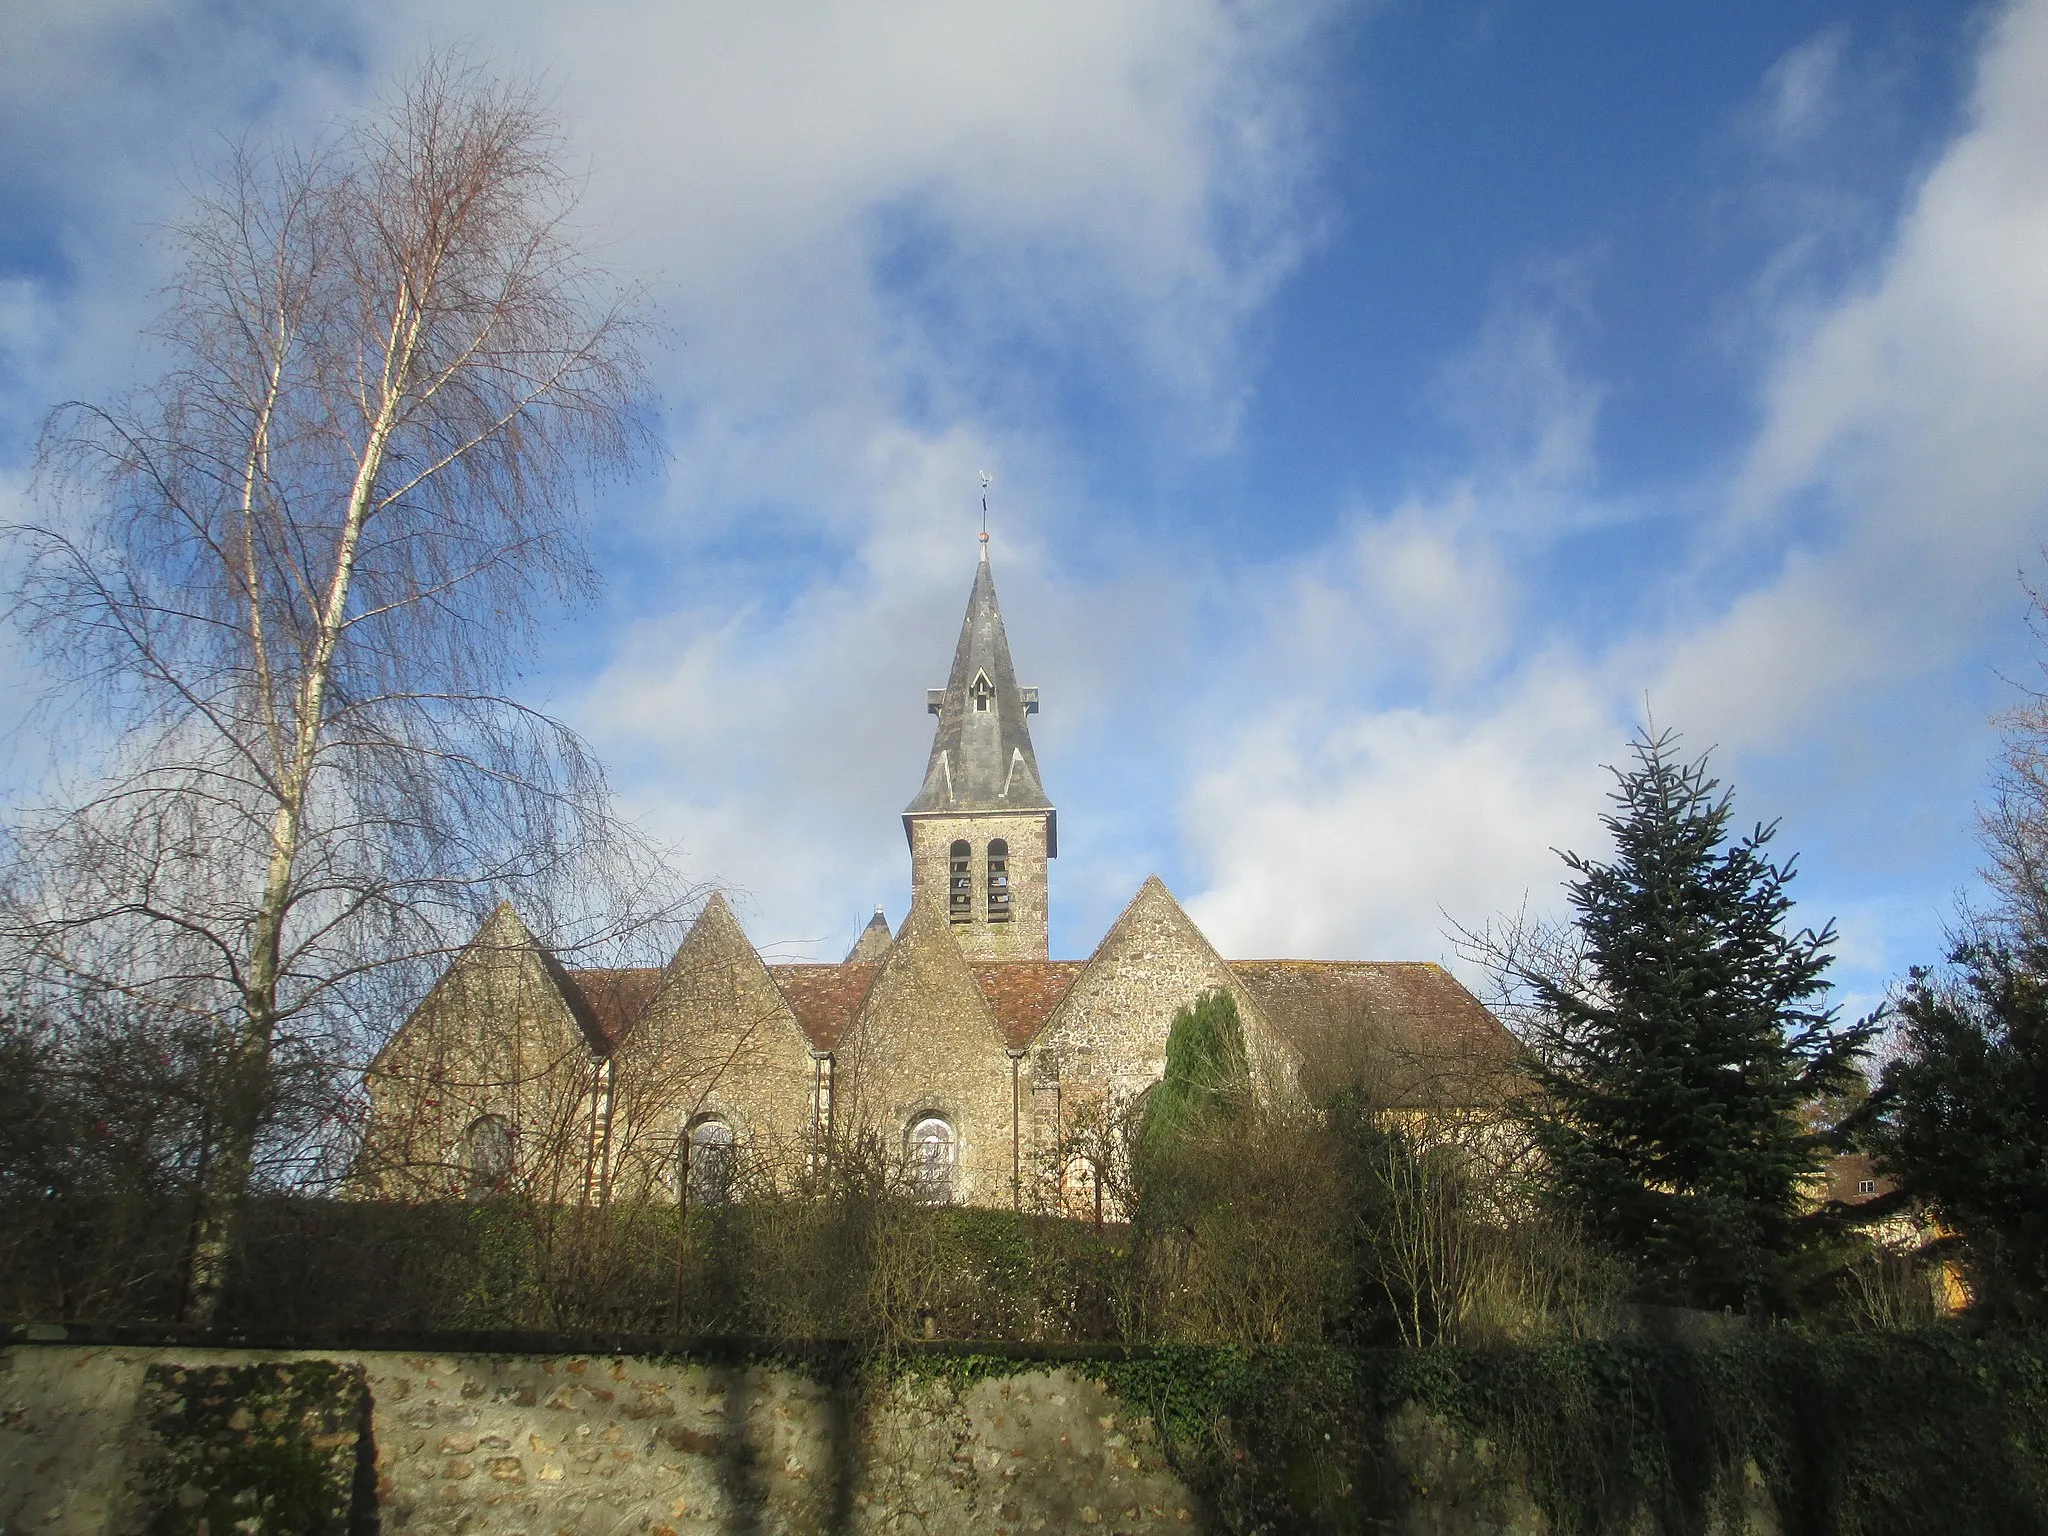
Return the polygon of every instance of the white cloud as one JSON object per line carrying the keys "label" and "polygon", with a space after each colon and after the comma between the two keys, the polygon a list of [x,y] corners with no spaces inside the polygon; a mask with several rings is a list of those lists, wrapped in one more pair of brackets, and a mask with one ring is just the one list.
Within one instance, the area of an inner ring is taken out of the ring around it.
{"label": "white cloud", "polygon": [[1505,292],[1470,347],[1441,370],[1436,399],[1473,442],[1472,471],[1435,497],[1414,497],[1383,516],[1361,511],[1329,545],[1266,577],[1261,623],[1213,712],[1232,723],[1209,743],[1212,767],[1191,785],[1182,805],[1181,836],[1206,881],[1189,906],[1226,953],[1447,959],[1446,921],[1475,925],[1529,901],[1541,912],[1553,908],[1562,866],[1554,849],[1596,850],[1607,762],[1618,758],[1632,708],[1624,672],[1577,647],[1517,557],[1602,515],[1587,490],[1603,391],[1570,360],[1562,323],[1580,302],[1577,275],[1565,264]]}
{"label": "white cloud", "polygon": [[1991,37],[1982,62],[1972,121],[1922,182],[1879,269],[1784,352],[1766,382],[1764,423],[1735,487],[1720,552],[1791,530],[1781,569],[1677,648],[1660,692],[1732,737],[1769,742],[1846,690],[1912,687],[2010,630],[2022,596],[2014,574],[2032,561],[2048,528],[2048,166],[2048,3],[2011,9]]}
{"label": "white cloud", "polygon": [[[345,3],[256,26],[202,6],[135,2],[15,16],[0,54],[16,145],[0,174],[61,205],[80,337],[102,326],[108,346],[71,345],[25,392],[47,399],[65,369],[90,396],[118,385],[155,276],[142,230],[174,202],[182,164],[253,118],[296,135],[438,44],[471,37],[487,67],[541,73],[590,172],[582,218],[618,269],[645,275],[678,344],[658,362],[671,427],[665,510],[641,505],[603,537],[662,611],[627,611],[600,678],[554,678],[643,818],[684,841],[693,870],[749,889],[765,937],[824,937],[906,883],[893,814],[922,772],[922,690],[944,666],[968,577],[976,470],[997,470],[998,553],[1011,604],[1045,586],[1042,548],[1088,510],[1068,482],[1060,402],[1031,393],[1056,375],[1135,403],[1175,441],[1226,441],[1243,381],[1243,329],[1301,246],[1301,180],[1313,154],[1291,65],[1325,7],[1246,7],[1223,0],[1058,0],[1029,8],[908,0],[684,7],[630,0],[580,7],[462,0],[398,9]],[[1099,610],[1085,581],[1063,600],[1048,658],[1136,626],[1158,597],[1142,590]],[[1067,696],[1083,710],[1109,688],[1102,649],[1075,657]]]}
{"label": "white cloud", "polygon": [[[1745,790],[1742,813],[1772,815],[1769,785],[1793,795],[1801,762],[1810,817],[1900,894],[1857,901],[1842,970],[1854,997],[1867,1001],[1902,960],[1930,959],[1953,892],[1910,883],[1954,878],[1954,864],[1927,859],[1930,836],[1954,848],[1984,749],[1982,656],[2018,642],[2019,568],[2032,562],[2048,525],[2048,97],[2048,2],[2013,7],[1987,40],[1971,119],[1910,198],[1881,262],[1789,337],[1765,373],[1760,429],[1717,517],[1685,527],[1643,616],[1582,651],[1515,659],[1549,644],[1539,594],[1511,576],[1522,484],[1542,484],[1553,509],[1585,501],[1599,391],[1573,386],[1544,313],[1497,312],[1466,361],[1447,371],[1452,403],[1514,451],[1480,456],[1492,474],[1369,530],[1493,573],[1493,584],[1431,583],[1428,563],[1390,593],[1348,566],[1355,533],[1310,558],[1298,587],[1316,594],[1293,627],[1276,626],[1263,665],[1275,695],[1185,802],[1184,830],[1211,877],[1192,905],[1227,949],[1370,955],[1441,951],[1439,906],[1464,923],[1517,907],[1523,890],[1554,904],[1558,869],[1546,846],[1589,847],[1603,783],[1595,765],[1615,759],[1645,699]],[[1842,43],[1830,34],[1785,59],[1765,83],[1761,113],[1781,139],[1814,132],[1836,86]],[[1329,680],[1388,648],[1427,658],[1433,643],[1474,661],[1435,669],[1467,685],[1416,704],[1384,686],[1360,699]],[[1362,610],[1305,686],[1293,686],[1305,633],[1322,613]],[[1922,806],[1928,781],[1955,795],[1950,827],[1930,830]],[[1822,901],[1845,885],[1809,868],[1802,894]],[[1497,610],[1513,615],[1503,641],[1482,623]],[[1474,598],[1407,601],[1436,587]]]}
{"label": "white cloud", "polygon": [[1220,878],[1190,903],[1192,914],[1228,954],[1404,959],[1446,959],[1445,915],[1470,924],[1518,907],[1524,894],[1554,889],[1560,867],[1555,848],[1598,849],[1603,757],[1614,755],[1610,709],[1569,659],[1534,664],[1497,708],[1482,713],[1397,709],[1352,715],[1333,723],[1298,705],[1262,720],[1227,767],[1197,781],[1184,807],[1184,834],[1207,853]]}
{"label": "white cloud", "polygon": [[1441,368],[1432,391],[1444,415],[1468,434],[1476,468],[1490,480],[1495,512],[1529,511],[1561,489],[1578,489],[1593,466],[1596,430],[1605,389],[1571,362],[1563,323],[1585,309],[1591,256],[1524,273],[1495,302],[1474,343]]}
{"label": "white cloud", "polygon": [[[667,381],[677,402],[679,496],[698,519],[736,498],[700,494],[710,473],[856,537],[871,510],[833,493],[828,469],[858,456],[879,423],[945,427],[987,408],[1012,423],[1031,412],[1028,359],[1045,355],[1181,410],[1191,431],[1227,434],[1241,377],[1234,360],[1240,326],[1292,258],[1306,135],[1282,72],[1321,7],[1288,12],[1202,0],[1057,0],[1027,8],[914,0],[683,7],[625,0],[578,8],[449,0],[430,12],[436,34],[490,37],[513,64],[544,63],[581,145],[594,147],[589,213],[629,269],[658,273],[661,300],[683,343]],[[381,52],[395,59],[416,46],[424,24],[412,12],[388,16]]]}
{"label": "white cloud", "polygon": [[1756,102],[1744,116],[1750,135],[1772,153],[1785,154],[1825,133],[1833,123],[1841,97],[1843,61],[1849,30],[1837,23],[1787,52],[1767,72]]}

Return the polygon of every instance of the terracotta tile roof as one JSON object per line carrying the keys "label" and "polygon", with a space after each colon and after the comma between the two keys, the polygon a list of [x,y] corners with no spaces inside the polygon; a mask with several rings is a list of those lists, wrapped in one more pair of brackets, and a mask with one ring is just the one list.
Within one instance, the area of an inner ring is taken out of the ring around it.
{"label": "terracotta tile roof", "polygon": [[995,1014],[999,1029],[1010,1049],[1026,1048],[1084,967],[1084,962],[1013,961],[978,963],[971,967],[978,983]]}
{"label": "terracotta tile roof", "polygon": [[614,1048],[625,1038],[659,990],[667,972],[660,968],[581,969],[562,972],[573,1007],[580,1003],[586,1029],[594,1028],[604,1045]]}
{"label": "terracotta tile roof", "polygon": [[1304,1087],[1315,1095],[1361,1078],[1394,1107],[1468,1106],[1497,1103],[1513,1084],[1517,1045],[1502,1025],[1449,972],[1430,962],[1230,961],[1231,968],[1278,1031],[1303,1054]]}
{"label": "terracotta tile roof", "polygon": [[766,967],[795,1015],[796,1021],[815,1049],[833,1050],[871,988],[880,969],[879,963],[850,961],[837,964],[774,964]]}

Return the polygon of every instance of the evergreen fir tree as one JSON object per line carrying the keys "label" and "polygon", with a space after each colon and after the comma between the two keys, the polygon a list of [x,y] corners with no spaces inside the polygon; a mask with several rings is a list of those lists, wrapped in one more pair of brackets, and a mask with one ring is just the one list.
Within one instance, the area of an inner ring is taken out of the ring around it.
{"label": "evergreen fir tree", "polygon": [[2038,1322],[2048,1318],[2048,943],[2024,934],[2014,941],[1980,933],[1957,943],[1947,975],[1916,969],[1897,1005],[1896,1052],[1868,1106],[1870,1143],[1905,1198],[1925,1205],[1959,1246],[1976,1307],[1988,1313]]}
{"label": "evergreen fir tree", "polygon": [[1633,767],[1616,770],[1615,812],[1603,818],[1616,846],[1611,863],[1564,854],[1576,877],[1567,888],[1587,966],[1579,976],[1523,975],[1543,1007],[1534,1070],[1541,1091],[1529,1114],[1557,1204],[1632,1261],[1654,1299],[1703,1306],[1782,1307],[1798,1249],[1803,1193],[1828,1147],[1799,1114],[1802,1104],[1845,1085],[1874,1025],[1839,1026],[1824,997],[1834,928],[1789,930],[1791,862],[1768,858],[1775,822],[1729,842],[1732,798],[1707,771],[1705,758],[1684,764],[1669,731],[1635,738]]}

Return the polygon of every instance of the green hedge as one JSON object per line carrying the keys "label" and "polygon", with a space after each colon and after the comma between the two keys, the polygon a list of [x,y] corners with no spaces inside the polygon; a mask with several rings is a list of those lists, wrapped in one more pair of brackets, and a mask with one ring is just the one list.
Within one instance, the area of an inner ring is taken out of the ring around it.
{"label": "green hedge", "polygon": [[1754,1338],[1712,1348],[1610,1343],[1492,1351],[1165,1351],[1090,1366],[1120,1394],[1155,1413],[1182,1468],[1232,1531],[1362,1532],[1386,1529],[1419,1499],[1395,1426],[1420,1410],[1475,1446],[1483,1442],[1528,1491],[1558,1534],[1637,1531],[1642,1514],[1671,1536],[1715,1529],[1754,1466],[1788,1536],[1898,1536],[1929,1532],[2048,1533],[2048,1341],[2032,1335],[1967,1339],[1957,1334],[1803,1336],[1790,1330],[1760,1330]]}
{"label": "green hedge", "polygon": [[[882,1342],[923,1337],[1101,1340],[1119,1336],[1115,1294],[1125,1263],[1116,1241],[1084,1223],[974,1208],[931,1208],[900,1201],[757,1201],[681,1214],[675,1207],[553,1208],[506,1202],[413,1204],[268,1197],[247,1203],[217,1324],[258,1334],[463,1330],[594,1331]],[[0,1322],[175,1323],[189,1210],[138,1204],[125,1222],[94,1226],[99,1209],[0,1208]]]}

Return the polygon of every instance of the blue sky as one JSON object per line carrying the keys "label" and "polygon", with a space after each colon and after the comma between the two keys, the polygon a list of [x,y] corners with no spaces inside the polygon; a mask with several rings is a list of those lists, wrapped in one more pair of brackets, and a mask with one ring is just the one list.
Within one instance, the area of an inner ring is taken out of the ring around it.
{"label": "blue sky", "polygon": [[[2025,590],[2048,528],[2048,3],[1378,4],[1056,0],[1026,8],[918,0],[726,5],[439,0],[407,7],[103,0],[0,16],[0,501],[19,504],[40,413],[59,398],[110,396],[149,362],[136,340],[163,272],[152,231],[225,132],[303,133],[358,106],[429,46],[459,41],[550,81],[589,179],[583,217],[615,267],[646,282],[661,308],[662,461],[597,504],[598,607],[559,624],[529,687],[598,743],[626,800],[701,879],[728,883],[755,938],[785,956],[839,954],[877,901],[900,919],[909,883],[898,818],[929,747],[922,688],[941,681],[973,568],[979,470],[991,470],[995,568],[1063,836],[1054,876],[1054,953],[1084,955],[1148,871],[1161,873],[1228,954],[1445,958],[1445,922],[1558,904],[1557,846],[1597,850],[1605,774],[1646,709],[1714,756],[1747,817],[1782,817],[1805,922],[1840,921],[1843,1001],[1861,1008],[1910,963],[1932,961],[1979,862],[1972,821],[1997,738],[1988,718],[2035,669]],[[34,776],[34,743],[14,740],[13,781]]]}

